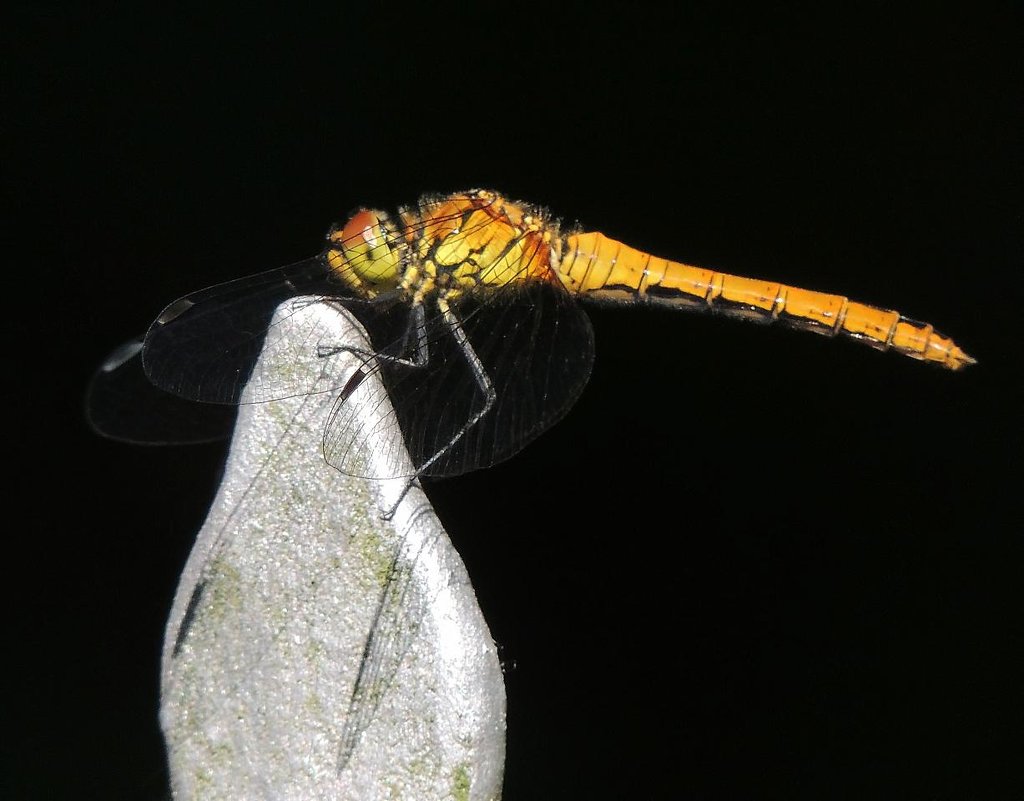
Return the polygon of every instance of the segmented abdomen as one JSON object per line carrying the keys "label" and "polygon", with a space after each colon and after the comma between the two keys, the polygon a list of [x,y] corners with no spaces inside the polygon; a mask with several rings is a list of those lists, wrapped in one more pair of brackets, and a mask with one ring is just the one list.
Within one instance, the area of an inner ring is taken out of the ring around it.
{"label": "segmented abdomen", "polygon": [[658,258],[593,231],[565,237],[558,273],[564,284],[582,297],[609,302],[642,302],[666,306],[711,309],[731,316],[770,322],[778,321],[794,328],[830,335],[843,334],[881,350],[889,350],[956,370],[975,362],[951,340],[927,324],[908,319],[897,312],[855,302],[841,296],[806,290],[768,281],[746,278]]}

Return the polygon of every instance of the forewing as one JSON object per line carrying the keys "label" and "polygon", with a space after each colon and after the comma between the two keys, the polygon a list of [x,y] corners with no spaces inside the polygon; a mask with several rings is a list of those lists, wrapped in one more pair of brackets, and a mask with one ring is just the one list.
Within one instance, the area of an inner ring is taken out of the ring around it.
{"label": "forewing", "polygon": [[[276,308],[284,301],[298,295],[309,296],[312,303],[344,294],[342,282],[331,279],[325,263],[320,256],[291,265],[210,287],[187,295],[168,306],[151,326],[145,337],[142,360],[146,375],[156,387],[185,399],[221,404],[238,404],[247,381],[252,403],[305,394],[313,391],[317,376],[297,372],[287,377],[254,374],[253,369],[261,350],[266,351],[265,361],[273,362],[273,351],[278,345],[271,319]],[[315,349],[324,334],[311,323],[304,335]]]}

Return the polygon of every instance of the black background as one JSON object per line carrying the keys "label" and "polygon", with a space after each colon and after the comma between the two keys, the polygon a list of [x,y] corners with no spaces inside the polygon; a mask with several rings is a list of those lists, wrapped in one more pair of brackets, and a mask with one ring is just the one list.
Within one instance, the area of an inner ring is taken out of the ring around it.
{"label": "black background", "polygon": [[881,3],[834,13],[717,7],[712,12],[503,4],[416,12],[370,3],[329,14],[79,12],[26,4],[5,28],[6,337],[7,603],[1,793],[5,798],[161,798],[164,780],[157,716],[159,643],[177,576],[216,484],[223,448],[141,450],[93,438],[80,415],[87,377],[110,347],[143,329],[166,302],[196,288],[314,254],[328,225],[361,204],[390,208],[428,192],[490,186],[660,255],[851,296],[933,322],[981,361],[958,375],[843,342],[694,315],[596,310],[597,360],[591,384],[568,418],[506,465],[429,487],[441,518],[461,550],[509,670],[506,798],[1011,798],[1024,794],[1021,762],[1021,407],[1021,18],[1006,4],[899,16]]}

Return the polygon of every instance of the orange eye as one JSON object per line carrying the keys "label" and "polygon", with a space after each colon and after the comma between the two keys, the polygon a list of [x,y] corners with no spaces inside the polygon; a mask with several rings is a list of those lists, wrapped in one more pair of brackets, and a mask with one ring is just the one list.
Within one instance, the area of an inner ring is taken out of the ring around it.
{"label": "orange eye", "polygon": [[[378,238],[381,220],[375,211],[365,209],[358,212],[351,217],[343,228],[341,236],[342,242],[346,249],[360,249],[364,244],[372,248],[380,244]],[[361,243],[358,237],[362,237]]]}

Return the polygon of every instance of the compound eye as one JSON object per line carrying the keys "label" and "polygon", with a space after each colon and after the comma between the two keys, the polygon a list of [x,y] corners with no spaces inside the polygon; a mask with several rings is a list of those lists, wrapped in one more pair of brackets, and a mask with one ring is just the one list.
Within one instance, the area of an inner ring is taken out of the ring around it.
{"label": "compound eye", "polygon": [[372,248],[382,244],[380,239],[382,220],[380,213],[364,209],[353,214],[341,231],[341,241],[344,247],[349,250],[364,247]]}
{"label": "compound eye", "polygon": [[348,266],[363,280],[375,284],[390,282],[397,278],[400,264],[400,254],[396,248],[397,241],[389,220],[384,212],[363,209],[353,215],[339,233],[335,235],[335,241],[340,245]]}

